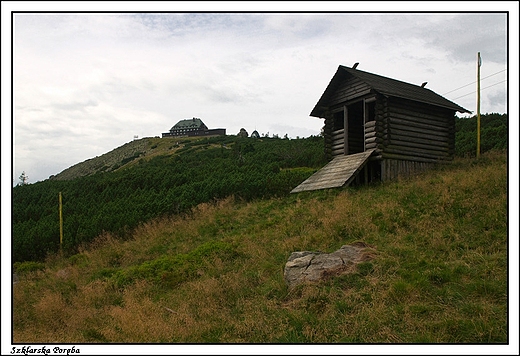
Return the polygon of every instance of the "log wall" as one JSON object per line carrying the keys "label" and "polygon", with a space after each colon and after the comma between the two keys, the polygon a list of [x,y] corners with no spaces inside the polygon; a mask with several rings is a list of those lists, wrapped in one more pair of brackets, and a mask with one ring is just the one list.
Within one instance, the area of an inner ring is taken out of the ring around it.
{"label": "log wall", "polygon": [[[416,172],[431,168],[436,164],[448,161],[453,158],[455,147],[455,111],[397,98],[388,98],[377,94],[373,117],[367,117],[361,137],[357,134],[348,134],[349,147],[364,147],[364,150],[377,149],[371,159],[372,165],[380,167],[380,177],[382,181],[408,176]],[[349,79],[340,85],[335,93],[331,98],[330,107],[336,108],[360,97],[370,95],[369,87],[355,79]],[[343,129],[334,131],[333,116],[327,113],[324,130],[325,136],[325,151],[329,159],[345,154],[345,138]],[[361,138],[362,143],[353,141]],[[352,129],[349,123],[348,132]]]}
{"label": "log wall", "polygon": [[344,150],[345,146],[344,135],[344,129],[340,129],[340,130],[333,131],[331,135],[331,152],[332,156],[344,155],[345,151]]}
{"label": "log wall", "polygon": [[381,180],[384,181],[391,180],[395,180],[400,178],[404,178],[425,170],[433,168],[435,165],[435,163],[420,162],[403,160],[399,159],[388,159],[388,158],[381,161]]}
{"label": "log wall", "polygon": [[454,112],[450,110],[410,101],[392,98],[387,101],[387,109],[385,113],[381,132],[382,142],[382,158],[405,160],[428,163],[440,161],[447,161],[452,159],[454,152],[455,125]]}
{"label": "log wall", "polygon": [[324,137],[324,143],[325,147],[324,149],[325,153],[325,157],[329,160],[333,157],[332,154],[332,148],[333,144],[332,135],[331,135],[333,130],[334,122],[332,115],[331,116],[329,112],[325,114]]}
{"label": "log wall", "polygon": [[372,118],[368,118],[369,121],[365,122],[365,150],[376,148],[379,155],[383,147],[382,145],[387,139],[387,111],[386,98],[380,95],[379,94],[376,98],[374,117]]}
{"label": "log wall", "polygon": [[329,99],[328,106],[332,107],[346,103],[346,102],[369,94],[371,89],[368,85],[357,78],[350,77],[340,83],[338,87]]}

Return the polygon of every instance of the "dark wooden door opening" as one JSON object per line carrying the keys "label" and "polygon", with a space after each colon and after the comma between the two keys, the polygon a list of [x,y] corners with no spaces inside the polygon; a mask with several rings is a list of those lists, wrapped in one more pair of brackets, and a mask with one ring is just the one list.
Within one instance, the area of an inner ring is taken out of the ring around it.
{"label": "dark wooden door opening", "polygon": [[364,101],[362,100],[355,103],[351,104],[346,107],[347,112],[345,125],[347,133],[346,136],[347,149],[345,153],[349,155],[352,154],[363,152],[365,151],[364,136],[364,122],[365,120]]}

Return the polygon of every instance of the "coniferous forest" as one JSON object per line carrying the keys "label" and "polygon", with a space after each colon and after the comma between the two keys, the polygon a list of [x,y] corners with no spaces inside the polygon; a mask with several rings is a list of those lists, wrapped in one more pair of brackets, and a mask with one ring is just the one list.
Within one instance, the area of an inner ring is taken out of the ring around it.
{"label": "coniferous forest", "polygon": [[[481,152],[486,152],[493,149],[502,150],[507,149],[508,145],[508,118],[507,114],[490,113],[492,114],[481,115]],[[461,157],[467,156],[472,157],[476,156],[477,127],[477,120],[476,115],[468,118],[461,118],[456,120],[456,154]]]}
{"label": "coniferous forest", "polygon": [[[60,247],[58,199],[60,191],[63,198],[63,253],[73,254],[81,244],[87,244],[105,230],[125,239],[136,226],[153,218],[175,214],[191,214],[192,208],[199,204],[232,196],[243,201],[288,195],[291,190],[326,163],[323,147],[323,137],[317,136],[301,139],[274,138],[265,137],[258,139],[235,136],[219,136],[215,137],[182,139],[182,146],[175,150],[175,154],[159,155],[147,160],[139,159],[139,155],[121,160],[119,169],[108,172],[101,172],[69,180],[47,180],[31,184],[20,184],[12,189],[12,236],[13,262],[44,260],[47,254],[58,251]],[[507,114],[487,114],[481,116],[481,152],[497,149],[507,149]],[[456,130],[456,156],[474,156],[476,144],[476,117],[457,119]],[[134,159],[136,164],[124,166]]]}
{"label": "coniferous forest", "polygon": [[109,172],[103,172],[70,180],[47,180],[31,184],[19,185],[13,188],[13,262],[44,259],[48,252],[56,252],[60,246],[59,229],[58,196],[61,191],[63,204],[63,252],[73,253],[80,244],[89,242],[104,230],[115,233],[122,238],[140,223],[159,216],[175,214],[186,214],[198,204],[231,196],[244,201],[285,195],[324,164],[323,139],[319,136],[293,140],[277,138],[256,139],[233,136],[219,136],[210,138],[182,139],[182,146],[172,155],[160,155],[148,160],[142,160],[128,168]]}

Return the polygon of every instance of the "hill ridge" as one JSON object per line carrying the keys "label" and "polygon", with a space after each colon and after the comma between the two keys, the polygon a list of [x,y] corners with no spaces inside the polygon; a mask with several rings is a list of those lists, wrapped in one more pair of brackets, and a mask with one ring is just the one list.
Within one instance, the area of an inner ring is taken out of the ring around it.
{"label": "hill ridge", "polygon": [[104,154],[85,160],[65,169],[59,173],[50,177],[51,180],[71,180],[77,178],[91,175],[102,172],[111,172],[123,168],[128,167],[142,159],[149,159],[161,155],[173,155],[180,149],[184,147],[186,143],[190,143],[204,140],[211,136],[207,136],[202,138],[185,138],[181,137],[169,138],[146,137],[128,142]]}

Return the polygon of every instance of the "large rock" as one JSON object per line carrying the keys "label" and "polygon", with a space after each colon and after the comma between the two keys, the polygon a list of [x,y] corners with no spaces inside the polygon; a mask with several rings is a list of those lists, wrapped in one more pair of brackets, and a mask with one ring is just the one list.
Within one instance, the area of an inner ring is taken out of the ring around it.
{"label": "large rock", "polygon": [[316,282],[324,279],[330,276],[354,271],[357,263],[368,260],[372,258],[371,249],[365,244],[361,242],[357,242],[349,245],[344,245],[338,250],[329,254],[320,252],[306,251],[293,252],[289,257],[284,269],[284,278],[289,287],[291,288],[305,282]]}

